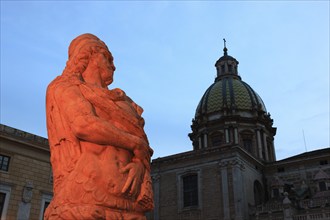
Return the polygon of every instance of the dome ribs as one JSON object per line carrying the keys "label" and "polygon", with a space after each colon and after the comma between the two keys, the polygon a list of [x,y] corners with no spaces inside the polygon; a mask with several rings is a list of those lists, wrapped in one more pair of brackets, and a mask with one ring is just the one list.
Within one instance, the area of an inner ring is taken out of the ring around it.
{"label": "dome ribs", "polygon": [[251,87],[246,83],[243,81],[241,81],[244,86],[246,89],[250,97],[251,103],[251,108],[253,109],[257,107],[257,103],[255,102],[255,98],[252,93],[253,93],[253,91]]}
{"label": "dome ribs", "polygon": [[222,94],[223,104],[222,108],[227,108],[228,104],[227,106],[227,100],[226,95],[227,95],[226,91],[227,87],[226,89],[227,85],[226,87],[227,83],[227,79],[226,78],[222,80]]}
{"label": "dome ribs", "polygon": [[203,102],[202,103],[201,110],[201,114],[206,113],[207,113],[208,107],[207,105],[209,97],[209,94],[215,84],[214,82],[207,90],[206,92],[202,98]]}
{"label": "dome ribs", "polygon": [[236,109],[235,98],[233,84],[233,78],[230,78],[230,80],[228,80],[229,89],[230,99],[230,105],[231,103],[230,107],[232,110]]}

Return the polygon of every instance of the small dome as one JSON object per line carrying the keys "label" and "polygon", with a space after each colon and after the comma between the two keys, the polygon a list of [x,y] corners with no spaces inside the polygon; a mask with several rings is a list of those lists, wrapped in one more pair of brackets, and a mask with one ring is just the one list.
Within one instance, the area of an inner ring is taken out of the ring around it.
{"label": "small dome", "polygon": [[241,77],[228,76],[222,77],[217,80],[207,89],[199,103],[197,108],[195,117],[203,115],[217,112],[221,112],[225,110],[248,111],[256,110],[260,110],[266,113],[267,111],[265,106],[262,100],[258,94],[246,83],[239,78]]}

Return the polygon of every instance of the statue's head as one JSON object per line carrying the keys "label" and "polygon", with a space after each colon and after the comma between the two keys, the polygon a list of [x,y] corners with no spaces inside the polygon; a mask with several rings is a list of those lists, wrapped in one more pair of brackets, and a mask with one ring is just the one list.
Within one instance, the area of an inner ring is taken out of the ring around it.
{"label": "statue's head", "polygon": [[113,66],[113,57],[105,43],[99,39],[99,38],[92,34],[86,33],[88,34],[83,34],[75,38],[70,44],[68,53],[69,57],[68,62],[67,60],[67,65],[63,73],[63,74],[68,75],[72,75],[76,76],[81,77],[83,72],[85,71],[90,61],[92,56],[96,56],[101,53]]}
{"label": "statue's head", "polygon": [[81,52],[81,51],[90,49],[95,51],[96,48],[91,48],[94,47],[105,48],[107,51],[108,49],[104,42],[99,39],[99,38],[92,34],[86,33],[87,34],[83,34],[77,37],[70,43],[69,50],[69,59],[75,56]]}

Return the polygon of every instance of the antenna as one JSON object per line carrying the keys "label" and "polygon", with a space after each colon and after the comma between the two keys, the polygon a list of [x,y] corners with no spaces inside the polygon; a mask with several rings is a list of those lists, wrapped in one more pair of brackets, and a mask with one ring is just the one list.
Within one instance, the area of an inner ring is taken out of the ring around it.
{"label": "antenna", "polygon": [[304,129],[302,129],[303,136],[305,148],[305,152],[307,152],[306,140],[305,139]]}

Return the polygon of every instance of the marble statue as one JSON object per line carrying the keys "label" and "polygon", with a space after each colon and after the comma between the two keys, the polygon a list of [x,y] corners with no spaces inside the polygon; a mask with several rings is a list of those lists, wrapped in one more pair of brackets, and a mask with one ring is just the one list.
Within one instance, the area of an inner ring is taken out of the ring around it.
{"label": "marble statue", "polygon": [[153,195],[150,174],[150,158],[153,152],[149,145],[144,129],[144,120],[141,116],[143,109],[135,103],[120,88],[109,90],[107,86],[112,83],[115,69],[112,55],[103,41],[91,34],[83,34],[74,39],[69,46],[69,57],[62,75],[53,80],[47,88],[46,107],[48,136],[50,145],[54,184],[54,196],[45,213],[45,219],[89,219],[116,219],[128,220],[132,219],[141,220],[146,219],[145,213],[153,209]]}

